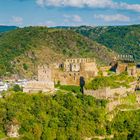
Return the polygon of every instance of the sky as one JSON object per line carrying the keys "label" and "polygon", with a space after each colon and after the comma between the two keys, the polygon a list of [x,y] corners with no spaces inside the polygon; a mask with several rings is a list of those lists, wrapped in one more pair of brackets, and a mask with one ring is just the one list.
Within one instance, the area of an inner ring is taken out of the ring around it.
{"label": "sky", "polygon": [[13,25],[21,27],[28,26],[78,26],[82,25],[93,26],[100,26],[119,25],[123,25],[140,24],[140,0],[0,0],[0,25]]}

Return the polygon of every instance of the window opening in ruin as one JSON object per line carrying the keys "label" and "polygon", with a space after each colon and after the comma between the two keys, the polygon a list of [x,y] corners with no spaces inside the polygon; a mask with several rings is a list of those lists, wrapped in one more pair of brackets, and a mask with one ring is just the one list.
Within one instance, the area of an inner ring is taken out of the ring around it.
{"label": "window opening in ruin", "polygon": [[78,58],[77,63],[79,63],[79,59]]}

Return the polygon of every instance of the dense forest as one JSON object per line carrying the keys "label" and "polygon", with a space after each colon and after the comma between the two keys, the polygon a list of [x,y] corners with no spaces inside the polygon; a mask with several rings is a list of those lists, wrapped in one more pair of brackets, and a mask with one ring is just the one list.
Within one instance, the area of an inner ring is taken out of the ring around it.
{"label": "dense forest", "polygon": [[112,59],[114,57],[114,53],[110,50],[94,41],[91,40],[73,31],[61,29],[50,29],[46,27],[25,27],[25,28],[13,30],[13,31],[2,33],[0,36],[0,76],[8,76],[12,74],[17,74],[22,76],[26,76],[30,77],[35,74],[35,71],[38,65],[39,64],[43,64],[53,62],[58,62],[65,59],[65,58],[76,57],[89,57],[93,58],[95,57],[99,63],[109,63]]}
{"label": "dense forest", "polygon": [[5,93],[9,94],[0,99],[0,138],[6,137],[7,130],[10,124],[14,125],[17,124],[20,126],[19,132],[20,136],[18,139],[23,140],[83,140],[86,138],[93,138],[93,140],[95,136],[108,136],[113,135],[115,140],[130,140],[135,139],[133,140],[139,139],[140,135],[140,111],[119,112],[114,117],[112,121],[108,121],[107,114],[106,106],[108,101],[104,100],[98,100],[91,96],[86,96],[79,93],[76,94],[69,92],[58,92],[52,96],[53,95],[47,95],[40,93],[31,95],[20,92],[16,92],[10,91],[11,94]]}
{"label": "dense forest", "polygon": [[68,29],[71,29],[93,40],[98,42],[99,43],[104,45],[109,48],[110,48],[114,51],[120,54],[126,54],[133,55],[136,61],[140,61],[140,25],[131,25],[129,26],[110,26],[92,27],[88,26],[74,27],[68,27]]}

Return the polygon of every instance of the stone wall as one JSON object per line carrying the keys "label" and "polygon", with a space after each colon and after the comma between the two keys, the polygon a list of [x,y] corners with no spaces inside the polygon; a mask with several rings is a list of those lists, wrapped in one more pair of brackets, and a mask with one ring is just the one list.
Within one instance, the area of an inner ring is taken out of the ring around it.
{"label": "stone wall", "polygon": [[52,71],[50,67],[46,65],[42,65],[44,66],[39,66],[38,69],[38,81],[46,81],[50,80],[51,82],[52,76]]}
{"label": "stone wall", "polygon": [[98,69],[96,63],[97,62],[87,62],[89,63],[80,64],[82,65],[81,68],[82,66],[81,71],[85,71],[83,72],[89,73],[94,72],[94,76],[97,76],[98,74]]}
{"label": "stone wall", "polygon": [[74,72],[79,72],[80,70],[80,64],[74,63],[72,64],[71,65],[71,71]]}
{"label": "stone wall", "polygon": [[117,63],[113,65],[111,69],[114,69],[117,74],[119,74],[123,72],[127,71],[129,76],[137,76],[137,71],[136,64],[134,63],[125,63],[117,62]]}
{"label": "stone wall", "polygon": [[129,66],[128,65],[127,70],[129,76],[137,76],[137,71],[136,66]]}
{"label": "stone wall", "polygon": [[95,69],[96,65],[95,59],[91,60],[93,59],[87,58],[79,58],[75,59],[66,59],[66,61],[64,63],[64,71],[69,72],[70,71],[74,71],[72,72],[76,71],[77,71],[77,72],[82,70],[82,68],[87,68],[84,70],[89,71],[91,71]]}
{"label": "stone wall", "polygon": [[103,66],[105,67],[100,67],[99,71],[100,69],[100,73],[101,71],[103,76],[108,76],[108,71],[111,70],[111,66]]}
{"label": "stone wall", "polygon": [[140,68],[136,68],[137,75],[140,76]]}
{"label": "stone wall", "polygon": [[54,82],[50,81],[29,81],[23,90],[23,92],[31,93],[40,92],[38,91],[46,92],[54,90]]}
{"label": "stone wall", "polygon": [[117,64],[116,73],[119,74],[126,71],[127,69],[127,64],[121,64],[119,63]]}
{"label": "stone wall", "polygon": [[57,70],[53,70],[52,74],[53,72],[53,80],[55,83],[56,84],[57,84],[59,80],[60,84],[65,85],[79,85],[80,76],[80,72],[65,72]]}
{"label": "stone wall", "polygon": [[112,89],[109,87],[103,89],[95,90],[85,90],[85,92],[83,92],[87,95],[90,95],[95,97],[96,98],[104,98],[102,99],[114,98],[119,95],[119,96],[123,96],[125,93],[130,92],[134,92],[135,90],[135,83],[134,85],[132,84],[130,88],[122,87]]}
{"label": "stone wall", "polygon": [[137,94],[136,97],[137,103],[139,103],[140,105],[140,94]]}

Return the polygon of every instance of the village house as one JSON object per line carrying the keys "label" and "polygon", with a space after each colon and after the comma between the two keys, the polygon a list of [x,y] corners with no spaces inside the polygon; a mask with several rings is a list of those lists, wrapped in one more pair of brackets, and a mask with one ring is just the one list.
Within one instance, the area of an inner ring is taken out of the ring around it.
{"label": "village house", "polygon": [[15,80],[14,85],[19,85],[21,87],[25,87],[27,84],[28,80],[24,79],[20,79],[16,81]]}
{"label": "village house", "polygon": [[8,84],[1,81],[0,82],[0,92],[7,91],[8,89]]}

